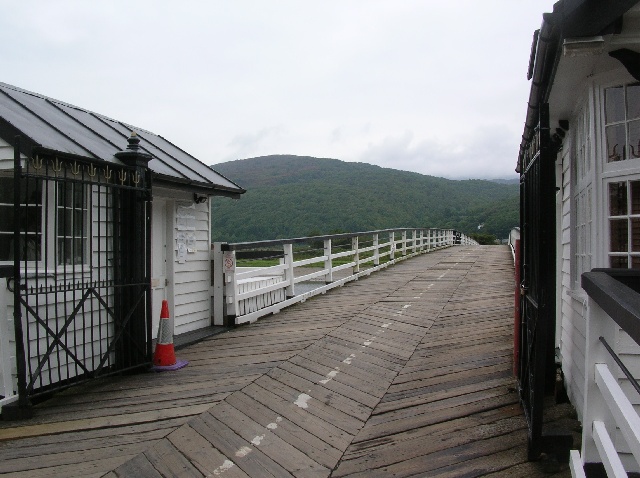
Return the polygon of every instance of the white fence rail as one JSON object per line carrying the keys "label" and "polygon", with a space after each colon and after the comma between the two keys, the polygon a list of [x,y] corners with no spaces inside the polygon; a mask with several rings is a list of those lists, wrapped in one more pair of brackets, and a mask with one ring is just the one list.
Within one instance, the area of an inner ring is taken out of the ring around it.
{"label": "white fence rail", "polygon": [[514,261],[515,263],[516,255],[515,249],[516,247],[516,241],[521,239],[520,238],[520,228],[518,227],[514,227],[516,228],[511,229],[508,240],[508,244],[511,250]]}
{"label": "white fence rail", "polygon": [[[240,324],[254,321],[265,315],[278,312],[283,308],[346,283],[412,256],[449,246],[477,244],[474,240],[463,234],[450,229],[394,229],[390,230],[245,243],[215,243],[212,250],[213,270],[213,295],[214,323],[218,325]],[[246,260],[247,267],[238,267],[238,262],[245,251],[261,251],[270,263],[259,267],[251,267],[251,260]]]}
{"label": "white fence rail", "polygon": [[585,383],[582,449],[571,451],[570,466],[573,477],[586,477],[584,468],[601,463],[609,477],[628,477],[628,472],[640,472],[640,417],[637,412],[640,407],[640,389],[637,383],[637,378],[640,372],[636,364],[628,369],[621,358],[625,356],[633,358],[633,353],[637,352],[640,333],[640,320],[638,316],[639,294],[605,272],[597,270],[583,275],[582,285],[589,295],[586,322]]}

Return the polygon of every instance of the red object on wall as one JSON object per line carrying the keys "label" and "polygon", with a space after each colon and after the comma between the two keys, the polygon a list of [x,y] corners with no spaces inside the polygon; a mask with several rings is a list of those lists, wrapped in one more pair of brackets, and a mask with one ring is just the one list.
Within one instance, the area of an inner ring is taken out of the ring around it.
{"label": "red object on wall", "polygon": [[520,267],[521,263],[520,244],[520,239],[516,239],[514,251],[515,259],[515,281],[514,328],[514,339],[513,362],[513,373],[515,377],[519,378],[520,343],[521,306],[520,308],[521,300],[520,286],[521,280]]}

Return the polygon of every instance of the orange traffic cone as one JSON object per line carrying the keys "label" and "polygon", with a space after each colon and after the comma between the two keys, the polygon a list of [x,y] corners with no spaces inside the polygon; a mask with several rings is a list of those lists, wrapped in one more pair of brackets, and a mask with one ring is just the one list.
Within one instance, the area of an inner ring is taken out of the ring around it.
{"label": "orange traffic cone", "polygon": [[186,366],[189,362],[182,360],[177,360],[175,354],[173,342],[173,333],[169,319],[168,301],[163,300],[162,304],[158,334],[153,360],[154,365],[153,370],[161,371],[164,370],[176,370]]}

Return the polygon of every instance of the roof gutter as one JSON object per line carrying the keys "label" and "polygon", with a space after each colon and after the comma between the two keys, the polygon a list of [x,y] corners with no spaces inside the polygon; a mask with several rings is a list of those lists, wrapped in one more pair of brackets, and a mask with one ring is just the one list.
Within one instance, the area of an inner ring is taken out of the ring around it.
{"label": "roof gutter", "polygon": [[556,70],[549,65],[555,65],[558,50],[557,46],[558,38],[553,36],[557,31],[551,21],[551,14],[544,14],[541,28],[534,33],[534,39],[531,53],[528,79],[532,80],[529,98],[527,105],[527,112],[518,159],[518,169],[528,143],[532,140],[539,116],[539,106],[547,95],[552,77],[551,72]]}
{"label": "roof gutter", "polygon": [[152,171],[154,185],[162,185],[170,187],[174,187],[178,185],[183,186],[187,186],[195,192],[212,196],[220,196],[229,197],[237,199],[247,191],[239,187],[235,189],[226,188],[221,186],[214,186],[210,184],[195,181],[187,179],[176,178],[171,176],[161,175]]}

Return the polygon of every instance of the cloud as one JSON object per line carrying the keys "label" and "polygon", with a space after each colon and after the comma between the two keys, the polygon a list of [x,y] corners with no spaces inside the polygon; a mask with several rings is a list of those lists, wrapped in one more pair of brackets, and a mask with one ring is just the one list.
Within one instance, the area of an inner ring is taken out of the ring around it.
{"label": "cloud", "polygon": [[231,152],[227,155],[234,159],[245,158],[254,155],[255,151],[259,151],[263,143],[276,141],[284,135],[286,129],[282,125],[274,126],[273,127],[263,128],[255,132],[238,135],[232,138],[228,145]]}
{"label": "cloud", "polygon": [[489,179],[515,177],[515,156],[510,139],[504,135],[503,130],[497,126],[495,128],[479,127],[465,138],[461,137],[459,142],[442,142],[432,139],[415,140],[414,135],[411,131],[406,131],[398,135],[385,137],[382,141],[371,144],[358,160],[391,168],[418,172],[424,174],[455,179],[482,178]]}

